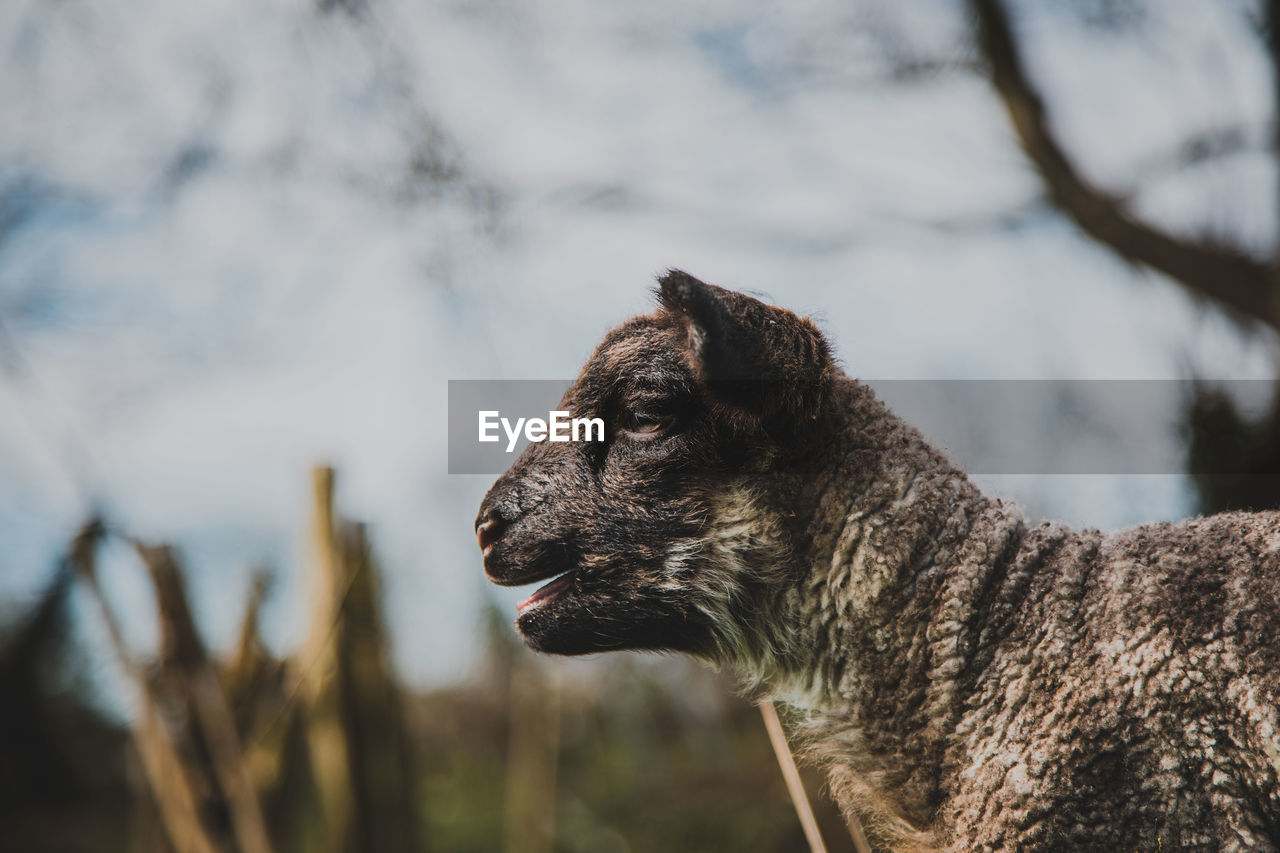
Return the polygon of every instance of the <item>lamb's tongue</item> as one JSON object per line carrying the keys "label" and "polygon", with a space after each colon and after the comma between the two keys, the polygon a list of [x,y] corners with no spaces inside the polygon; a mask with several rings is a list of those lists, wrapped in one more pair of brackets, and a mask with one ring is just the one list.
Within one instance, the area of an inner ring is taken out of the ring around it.
{"label": "lamb's tongue", "polygon": [[566,588],[571,581],[571,573],[565,573],[551,582],[538,589],[526,599],[516,605],[517,612],[521,612],[536,603],[552,596]]}

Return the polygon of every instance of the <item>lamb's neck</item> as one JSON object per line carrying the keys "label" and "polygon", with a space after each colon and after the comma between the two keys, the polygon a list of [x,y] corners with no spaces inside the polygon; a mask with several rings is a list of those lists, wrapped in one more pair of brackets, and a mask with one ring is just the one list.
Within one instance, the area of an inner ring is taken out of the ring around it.
{"label": "lamb's neck", "polygon": [[974,608],[998,586],[1023,534],[1023,521],[1016,507],[988,498],[914,430],[885,409],[866,388],[850,381],[836,389],[847,416],[830,448],[835,466],[815,487],[809,506],[808,552],[802,556],[806,581],[795,589],[792,610],[798,630],[801,666],[788,684],[779,683],[780,697],[808,710],[815,725],[854,732],[870,754],[892,760],[906,776],[917,777],[934,764],[958,715],[974,649],[967,626],[975,625]]}

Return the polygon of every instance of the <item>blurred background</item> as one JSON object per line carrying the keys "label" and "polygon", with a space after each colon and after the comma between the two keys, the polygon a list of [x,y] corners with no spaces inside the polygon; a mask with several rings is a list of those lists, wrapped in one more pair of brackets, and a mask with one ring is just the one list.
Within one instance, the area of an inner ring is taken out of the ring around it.
{"label": "blurred background", "polygon": [[[1151,438],[1184,447],[1184,474],[980,477],[987,490],[1022,501],[1031,516],[1107,528],[1228,508],[1280,506],[1280,454],[1277,379],[1280,3],[1176,0],[835,0],[623,3],[586,0],[211,0],[201,3],[6,0],[0,21],[0,849],[40,851],[488,851],[805,850],[757,713],[714,674],[681,660],[630,655],[570,661],[535,659],[512,634],[515,593],[485,585],[471,528],[489,477],[447,475],[447,379],[569,379],[609,326],[652,307],[652,278],[671,265],[816,317],[849,373],[870,379],[1163,379],[1187,382],[1185,406],[1149,424]],[[818,807],[830,849],[851,849],[835,813]],[[1250,379],[1266,392],[1243,400],[1213,382]]]}

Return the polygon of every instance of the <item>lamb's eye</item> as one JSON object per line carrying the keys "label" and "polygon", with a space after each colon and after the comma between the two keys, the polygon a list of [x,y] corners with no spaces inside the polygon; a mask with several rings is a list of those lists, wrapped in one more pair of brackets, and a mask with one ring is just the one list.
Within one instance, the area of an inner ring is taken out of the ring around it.
{"label": "lamb's eye", "polygon": [[656,435],[668,427],[674,420],[673,416],[654,412],[630,411],[623,415],[620,424],[622,430],[633,435],[646,437]]}

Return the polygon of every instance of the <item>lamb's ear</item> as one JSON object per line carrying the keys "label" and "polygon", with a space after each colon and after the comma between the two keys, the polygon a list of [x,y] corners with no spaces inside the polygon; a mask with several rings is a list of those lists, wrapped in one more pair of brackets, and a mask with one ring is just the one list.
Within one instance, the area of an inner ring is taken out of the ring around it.
{"label": "lamb's ear", "polygon": [[771,427],[799,426],[816,416],[832,382],[834,367],[825,338],[812,322],[789,311],[764,304],[753,298],[702,282],[682,271],[672,270],[659,279],[659,297],[664,310],[683,321],[692,363],[700,378],[723,401],[760,417]]}

